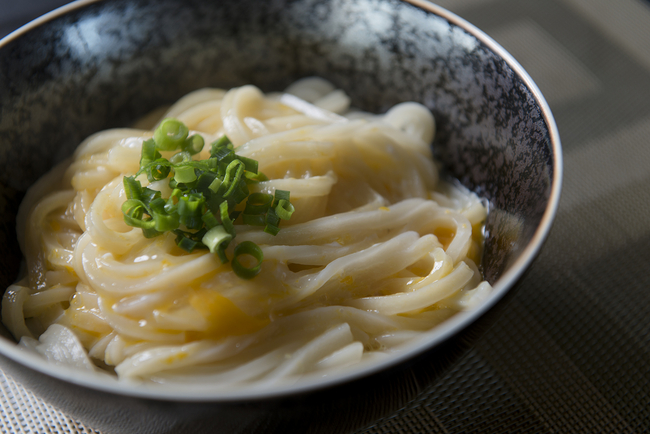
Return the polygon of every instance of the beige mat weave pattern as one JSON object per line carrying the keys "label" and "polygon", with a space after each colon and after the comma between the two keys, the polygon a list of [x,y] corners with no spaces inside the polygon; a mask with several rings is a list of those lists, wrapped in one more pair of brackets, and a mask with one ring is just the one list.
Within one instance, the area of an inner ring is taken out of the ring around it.
{"label": "beige mat weave pattern", "polygon": [[74,421],[38,398],[0,371],[0,433],[5,434],[98,434],[100,432],[89,428],[78,422]]}

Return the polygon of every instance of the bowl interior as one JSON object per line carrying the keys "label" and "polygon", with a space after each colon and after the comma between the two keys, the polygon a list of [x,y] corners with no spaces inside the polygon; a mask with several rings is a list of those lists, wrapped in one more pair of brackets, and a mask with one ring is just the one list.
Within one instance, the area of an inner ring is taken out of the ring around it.
{"label": "bowl interior", "polygon": [[491,202],[483,268],[486,278],[496,287],[493,298],[479,311],[461,315],[432,335],[430,341],[413,346],[411,355],[437,344],[468,324],[499,300],[533,259],[550,226],[559,194],[560,152],[556,129],[545,102],[526,73],[499,47],[479,31],[453,15],[428,3],[422,5],[394,0],[261,1],[205,2],[198,0],[117,0],[101,2],[79,2],[66,14],[56,14],[44,23],[8,36],[0,45],[0,196],[4,203],[0,216],[0,286],[6,287],[15,280],[20,264],[15,233],[15,212],[27,188],[53,165],[71,153],[87,135],[106,128],[124,126],[153,109],[172,102],[187,92],[206,86],[228,88],[253,82],[264,91],[281,90],[298,78],[315,75],[326,78],[349,94],[355,106],[371,112],[382,112],[402,101],[418,101],[432,110],[438,124],[434,150],[450,174]]}

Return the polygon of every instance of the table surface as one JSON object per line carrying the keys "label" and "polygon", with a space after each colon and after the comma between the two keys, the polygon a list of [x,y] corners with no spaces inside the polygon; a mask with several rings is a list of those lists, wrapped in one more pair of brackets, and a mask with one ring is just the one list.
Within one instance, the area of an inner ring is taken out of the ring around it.
{"label": "table surface", "polygon": [[[395,413],[360,431],[364,434],[393,433],[598,433],[650,432],[650,118],[650,0],[441,0],[437,3],[475,24],[507,49],[531,75],[547,99],[557,121],[564,152],[564,175],[563,192],[556,221],[545,247],[501,317],[463,358],[425,394]],[[5,433],[98,433],[44,403],[0,372],[0,432]],[[1,0],[3,13],[0,17],[0,37],[42,13],[66,2],[61,0],[32,0],[25,2]]]}

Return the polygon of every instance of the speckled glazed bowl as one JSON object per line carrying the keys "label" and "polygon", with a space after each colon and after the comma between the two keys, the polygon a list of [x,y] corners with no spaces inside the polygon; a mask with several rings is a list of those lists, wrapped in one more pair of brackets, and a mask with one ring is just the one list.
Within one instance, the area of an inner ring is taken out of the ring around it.
{"label": "speckled glazed bowl", "polygon": [[156,387],[105,381],[47,363],[18,349],[10,337],[0,339],[0,367],[42,398],[89,425],[106,433],[293,432],[348,432],[365,426],[408,402],[429,385],[476,339],[537,254],[551,226],[560,194],[561,152],[556,126],[546,103],[527,73],[502,48],[476,28],[443,9],[423,1],[375,0],[118,0],[76,2],[47,15],[0,40],[0,287],[5,288],[16,278],[21,260],[15,233],[16,210],[27,188],[53,165],[66,156],[89,134],[110,127],[125,126],[157,106],[168,104],[189,91],[206,86],[227,88],[252,82],[264,90],[280,90],[300,77],[321,75],[347,91],[356,107],[381,113],[394,104],[411,99],[430,107],[437,120],[436,154],[450,174],[491,202],[484,262],[485,275],[496,291],[480,309],[457,315],[394,358],[324,379],[305,381],[271,391],[197,392],[188,387]]}

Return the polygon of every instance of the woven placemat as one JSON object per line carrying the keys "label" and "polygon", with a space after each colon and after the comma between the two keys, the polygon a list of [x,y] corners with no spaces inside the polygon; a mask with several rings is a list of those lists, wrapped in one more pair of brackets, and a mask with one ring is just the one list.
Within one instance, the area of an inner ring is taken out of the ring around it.
{"label": "woven placemat", "polygon": [[[557,120],[564,151],[564,189],[556,222],[545,247],[509,305],[491,329],[431,389],[400,410],[359,432],[365,434],[388,433],[638,433],[650,431],[650,114],[650,1],[644,0],[438,0],[439,4],[480,27],[511,52],[531,75],[547,99]],[[1,372],[0,427],[3,433],[97,433],[37,399]]]}
{"label": "woven placemat", "polygon": [[20,433],[31,434],[43,434],[47,433],[66,434],[99,434],[99,432],[73,420],[51,406],[47,404],[0,371],[0,433],[5,434],[16,434]]}

